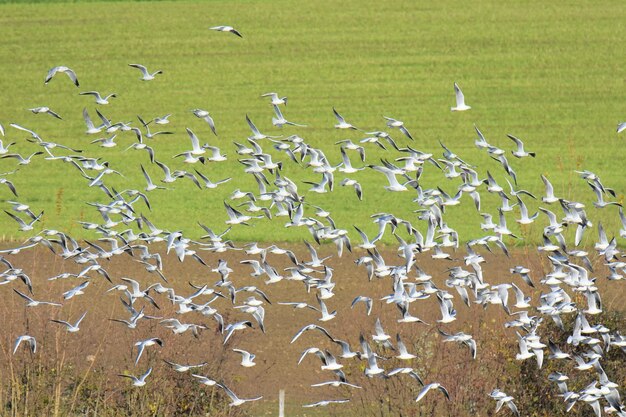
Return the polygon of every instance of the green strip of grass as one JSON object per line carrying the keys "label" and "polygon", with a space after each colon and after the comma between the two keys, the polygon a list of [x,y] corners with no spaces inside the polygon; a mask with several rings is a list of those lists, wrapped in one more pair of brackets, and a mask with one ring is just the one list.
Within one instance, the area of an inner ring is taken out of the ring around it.
{"label": "green strip of grass", "polygon": [[[16,5],[1,5],[3,93],[0,97],[0,121],[7,129],[6,141],[19,142],[10,150],[26,154],[37,149],[22,133],[7,127],[11,121],[31,128],[47,139],[85,150],[86,155],[103,157],[125,176],[106,180],[119,189],[141,187],[139,164],[149,165],[146,155],[134,151],[120,152],[132,142],[132,135],[121,135],[118,147],[108,151],[89,144],[95,137],[85,135],[81,112],[86,105],[93,115],[95,104],[77,91],[117,92],[119,97],[100,109],[113,120],[131,121],[137,113],[147,118],[173,112],[169,128],[177,133],[152,140],[158,158],[176,169],[190,168],[170,156],[190,148],[184,128],[191,127],[202,140],[221,147],[230,161],[198,168],[212,178],[235,177],[226,187],[199,192],[189,183],[174,183],[174,190],[150,194],[154,213],[144,212],[162,227],[199,235],[196,220],[219,229],[226,218],[222,202],[235,187],[251,191],[257,186],[250,176],[243,177],[231,141],[241,142],[250,134],[244,118],[247,113],[265,133],[299,134],[338,163],[341,159],[335,142],[344,138],[362,139],[359,133],[334,130],[333,106],[352,123],[367,130],[383,130],[383,114],[403,120],[417,141],[409,144],[397,131],[392,133],[398,142],[440,156],[439,139],[484,174],[488,168],[504,186],[503,169],[473,145],[475,122],[495,146],[512,149],[507,133],[518,135],[539,156],[534,160],[512,161],[522,187],[540,195],[544,190],[538,174],[547,174],[560,196],[586,202],[591,220],[600,220],[614,230],[619,219],[612,207],[600,212],[590,207],[594,194],[572,170],[589,168],[622,197],[625,189],[623,139],[614,134],[616,123],[626,117],[622,76],[625,3],[611,0],[601,7],[590,1],[567,5],[521,2],[503,5],[496,1],[443,1],[427,5],[398,1],[392,3],[349,1],[343,2],[282,0],[237,2],[141,2]],[[46,210],[44,225],[84,236],[75,220],[100,221],[98,214],[84,201],[105,201],[100,191],[89,189],[74,168],[60,162],[37,160],[13,176],[20,198],[35,210]],[[412,193],[386,193],[382,174],[366,170],[352,176],[363,184],[365,198],[359,203],[352,190],[337,186],[333,194],[306,196],[309,201],[329,208],[339,227],[363,226],[367,231],[375,230],[368,215],[385,210],[407,219],[415,219]],[[284,219],[255,222],[253,227],[235,227],[230,236],[244,240],[298,240],[308,236],[308,231],[283,229]],[[468,199],[445,216],[464,240],[479,236],[480,217]],[[271,127],[272,109],[259,95],[274,90],[291,98],[284,115],[310,127],[280,131]],[[66,65],[76,70],[82,86],[78,90],[62,76],[43,86],[46,70],[56,65]],[[287,162],[287,157],[272,153],[287,164],[283,173],[298,182],[301,191],[307,189],[304,179],[317,181],[319,176]],[[423,177],[424,187],[440,186],[451,193],[459,182],[447,180],[429,164]],[[461,84],[472,111],[451,113],[454,80]],[[139,81],[139,73],[127,65],[136,62],[164,71],[163,76],[149,83]],[[206,124],[188,112],[197,107],[209,109],[216,121],[220,137],[213,137]],[[64,117],[64,121],[29,113],[26,108],[46,104]],[[207,29],[218,24],[232,24],[243,33],[244,39]],[[0,221],[0,233],[6,236],[22,236],[8,217]],[[368,163],[399,156],[368,147]],[[483,210],[495,214],[496,198],[486,197]],[[0,173],[15,168],[15,160],[0,160]],[[148,172],[158,181],[161,171],[151,165]],[[14,198],[2,187],[0,199]],[[533,212],[539,204],[528,202]]]}

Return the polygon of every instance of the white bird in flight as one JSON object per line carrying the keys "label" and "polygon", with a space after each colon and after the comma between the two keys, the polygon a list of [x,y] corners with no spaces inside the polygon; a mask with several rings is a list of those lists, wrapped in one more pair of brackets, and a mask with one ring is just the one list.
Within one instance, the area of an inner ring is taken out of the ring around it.
{"label": "white bird in flight", "polygon": [[456,82],[454,83],[454,87],[456,98],[456,105],[455,107],[451,107],[451,111],[463,111],[471,109],[471,107],[465,104],[465,100],[464,95]]}
{"label": "white bird in flight", "polygon": [[273,92],[269,92],[271,93],[266,93],[261,95],[261,97],[270,97],[271,99],[270,103],[273,105],[278,105],[282,104],[287,105],[288,98],[286,97],[279,97],[278,93]]}
{"label": "white bird in flight", "polygon": [[82,92],[78,94],[81,95],[90,95],[94,96],[97,104],[104,105],[109,104],[109,99],[111,98],[115,98],[118,96],[114,93],[112,93],[105,96],[102,96],[99,92],[95,91],[85,91],[87,92]]}
{"label": "white bird in flight", "polygon": [[146,385],[146,379],[150,374],[152,372],[152,368],[149,368],[146,373],[138,377],[131,375],[122,374],[118,374],[118,376],[132,379],[133,383],[132,381],[133,386],[140,387]]}
{"label": "white bird in flight", "polygon": [[53,111],[48,107],[44,106],[41,106],[32,108],[28,109],[33,113],[35,114],[39,114],[46,113],[58,119],[62,120],[62,117],[57,113]]}
{"label": "white bird in flight", "polygon": [[139,69],[142,73],[142,77],[141,80],[145,81],[149,81],[154,79],[157,74],[161,74],[164,73],[160,70],[150,73],[145,66],[138,64],[129,64],[129,66],[135,68]]}
{"label": "white bird in flight", "polygon": [[56,73],[65,73],[72,81],[78,88],[79,82],[75,73],[73,70],[65,66],[57,66],[50,69],[45,79],[44,84],[48,84],[49,81],[53,78]]}
{"label": "white bird in flight", "polygon": [[29,343],[30,350],[33,355],[36,351],[37,346],[35,338],[33,336],[25,335],[20,335],[16,340],[14,345],[13,354],[15,354],[20,345],[23,341],[25,341]]}
{"label": "white bird in flight", "polygon": [[218,26],[212,27],[209,29],[223,32],[228,32],[232,33],[241,38],[243,38],[243,37],[239,31],[238,31],[234,28],[230,26],[226,26],[224,25],[222,26]]}
{"label": "white bird in flight", "polygon": [[235,393],[226,386],[220,383],[215,384],[223,389],[227,395],[231,398],[232,402],[231,400],[230,406],[238,406],[246,402],[256,401],[261,399],[263,397],[261,396],[257,397],[248,399],[242,399],[238,397]]}
{"label": "white bird in flight", "polygon": [[77,332],[80,330],[79,326],[82,321],[86,315],[86,311],[76,322],[75,324],[72,324],[66,321],[51,319],[51,321],[57,323],[62,324],[66,326],[68,332],[73,333]]}

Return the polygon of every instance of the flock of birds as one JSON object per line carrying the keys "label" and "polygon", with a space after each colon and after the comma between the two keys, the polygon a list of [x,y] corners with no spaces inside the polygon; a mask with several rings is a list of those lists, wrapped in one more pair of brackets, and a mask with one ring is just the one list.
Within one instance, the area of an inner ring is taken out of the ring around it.
{"label": "flock of birds", "polygon": [[[149,193],[169,190],[154,180],[154,168],[163,174],[158,179],[170,187],[177,181],[191,180],[200,190],[222,187],[230,178],[213,181],[206,172],[169,169],[158,150],[155,136],[175,133],[155,130],[170,123],[170,114],[144,120],[138,116],[139,124],[109,120],[101,110],[115,95],[84,91],[95,99],[97,119],[85,108],[83,112],[87,135],[106,135],[91,142],[94,149],[84,151],[46,140],[44,134],[11,122],[15,135],[25,133],[38,150],[29,155],[9,152],[11,145],[0,142],[0,157],[6,163],[11,158],[21,168],[0,175],[1,192],[10,195],[5,212],[23,232],[33,232],[24,243],[1,251],[0,286],[11,287],[28,308],[56,307],[62,318],[63,306],[75,297],[96,297],[88,287],[96,279],[111,281],[110,291],[120,291],[127,318],[115,319],[131,332],[148,319],[160,319],[160,324],[178,334],[191,331],[197,338],[208,325],[202,319],[213,318],[225,344],[233,343],[241,333],[264,332],[265,310],[280,305],[319,313],[318,322],[307,324],[294,334],[291,345],[306,334],[320,339],[319,345],[303,350],[299,363],[313,353],[330,378],[315,385],[361,389],[346,378],[341,361],[363,361],[366,378],[398,378],[405,374],[423,387],[414,401],[439,392],[446,400],[453,400],[447,389],[437,381],[424,381],[410,363],[416,358],[399,335],[388,334],[379,318],[371,335],[358,335],[359,350],[324,327],[338,316],[330,307],[336,283],[328,258],[320,258],[313,244],[304,242],[309,255],[305,261],[293,252],[274,245],[262,247],[256,241],[239,246],[228,239],[229,230],[282,216],[288,219],[284,227],[305,228],[316,243],[334,242],[339,257],[347,250],[360,254],[355,262],[368,280],[388,280],[390,293],[380,298],[382,308],[396,307],[401,326],[427,325],[410,311],[427,298],[436,299],[442,314],[436,324],[443,340],[467,347],[468,360],[480,360],[480,346],[472,335],[448,329],[457,318],[457,305],[500,306],[512,319],[506,324],[519,346],[518,361],[534,360],[541,369],[546,351],[550,361],[576,361],[578,371],[596,378],[582,390],[569,390],[569,375],[557,372],[548,375],[563,399],[565,409],[588,404],[599,417],[603,410],[624,417],[626,412],[616,384],[604,371],[602,361],[611,347],[626,352],[626,338],[616,330],[588,322],[603,311],[590,256],[580,245],[585,232],[593,227],[584,204],[558,197],[547,177],[541,176],[545,186],[540,213],[530,213],[524,201],[538,198],[529,191],[517,189],[517,175],[504,150],[490,144],[477,127],[476,147],[490,154],[510,179],[504,188],[488,170],[484,175],[442,143],[443,158],[404,145],[390,135],[397,130],[406,141],[414,138],[401,120],[385,116],[386,129],[373,131],[360,130],[333,108],[336,129],[362,136],[359,143],[347,138],[335,143],[342,162],[334,166],[324,152],[296,133],[286,137],[266,135],[246,116],[251,135],[234,146],[239,161],[254,187],[247,191],[235,190],[224,204],[228,226],[221,234],[200,223],[206,234],[199,240],[193,240],[180,231],[165,231],[141,213],[140,204],[151,210]],[[28,164],[37,158],[70,164],[67,173],[83,176],[85,186],[101,189],[103,202],[89,202],[102,221],[79,223],[99,237],[97,242],[80,242],[61,230],[36,230],[44,212],[37,214],[20,197],[10,175],[28,175]],[[354,226],[362,241],[351,242],[348,230],[336,225],[328,208],[307,203],[306,193],[332,193],[338,173],[344,177],[339,184],[356,190],[355,211],[364,192],[355,174],[368,169],[382,174],[388,192],[407,192],[413,196],[417,217],[408,221],[386,211],[371,215],[378,231],[373,237]],[[538,247],[551,269],[541,276],[520,264],[511,268],[510,282],[494,285],[483,275],[481,250],[500,250],[508,257],[507,242],[517,238],[507,225],[507,217],[515,215],[517,224],[543,223],[543,244]],[[44,245],[57,256],[78,266],[77,272],[65,272],[48,280],[76,280],[76,286],[59,295],[60,302],[36,300],[29,273],[17,266],[19,252]],[[485,235],[466,243],[462,265],[449,267],[447,280],[439,282],[420,267],[415,255],[430,252],[433,258],[450,262],[450,252],[460,246],[459,234],[445,222],[449,206],[462,204],[468,195],[484,220],[480,225]],[[107,185],[107,177],[120,172],[95,155],[95,146],[114,148],[123,137],[133,139],[129,149],[145,152],[151,165],[118,167],[142,172],[146,182],[140,187],[119,192]],[[174,251],[181,262],[195,262],[220,276],[217,282],[197,285],[186,295],[169,288],[158,247],[168,252]],[[598,224],[598,240],[593,247],[608,269],[610,282],[624,280],[626,266],[616,241]],[[199,253],[235,251],[246,253],[250,276],[264,280],[264,286],[239,286],[232,270],[223,259],[212,265]],[[626,240],[626,219],[613,191],[593,172],[579,172],[596,196],[592,210],[617,208],[621,217],[620,237]],[[228,160],[218,147],[205,144],[187,127],[190,149],[173,156],[188,164],[219,163]],[[222,388],[234,407],[262,397],[241,398],[224,383],[200,372],[207,363],[185,364],[164,360],[175,372],[188,373],[201,384]],[[101,262],[118,256],[131,256],[154,278],[151,283],[110,275]],[[287,280],[302,282],[302,298],[317,302],[285,300],[271,303],[268,289]],[[273,107],[272,123],[276,128],[305,126],[285,119],[287,99],[274,92],[262,95]],[[318,177],[305,192],[282,172],[284,164],[296,165]],[[427,169],[442,173],[441,180],[457,184],[457,192],[452,196],[439,187],[427,188],[420,176]],[[153,337],[135,342],[135,366],[143,365],[142,353],[163,346],[163,340]],[[514,398],[497,387],[488,395],[496,401],[496,412],[505,404],[514,415],[520,415]],[[63,73],[79,88],[77,73],[60,65],[49,70],[44,82],[66,82],[58,76]],[[540,334],[545,320],[552,320],[568,337],[560,341],[547,340]],[[376,244],[389,237],[398,242],[398,258],[384,260]],[[496,194],[503,201],[496,214],[481,213],[481,195]],[[89,318],[87,310],[78,318],[50,319],[72,334]],[[13,355],[19,355],[24,344],[35,354],[38,335],[21,334],[15,341]],[[379,147],[395,160],[381,159],[381,165],[365,164],[367,147]],[[149,384],[152,366],[140,373],[119,373],[138,388]],[[358,295],[351,306],[365,305],[363,315],[372,315],[378,296]],[[510,152],[517,159],[535,157],[516,136],[509,135],[516,148]],[[209,111],[193,108],[192,115],[205,121],[214,135],[218,135],[216,124]],[[177,317],[158,318],[154,315],[163,301],[176,305]],[[255,354],[235,347],[243,367],[255,366]],[[470,110],[460,89],[455,82],[456,104],[451,111]],[[152,81],[161,73],[137,64],[129,64],[142,72],[141,80]],[[391,370],[380,365],[389,352],[404,365]],[[350,402],[349,398],[334,398],[303,405],[309,407]],[[284,257],[293,265],[281,270],[270,264],[271,256]],[[44,106],[30,109],[34,114],[46,114],[63,122],[62,116]],[[227,307],[244,318],[226,323],[223,312]],[[525,288],[543,291],[535,300],[524,294]],[[565,229],[576,228],[574,242],[566,242]],[[232,27],[222,26],[211,29],[243,36]],[[561,319],[566,315],[576,316],[570,329]],[[238,294],[247,293],[247,298],[238,305]],[[8,133],[0,124],[0,135]]]}

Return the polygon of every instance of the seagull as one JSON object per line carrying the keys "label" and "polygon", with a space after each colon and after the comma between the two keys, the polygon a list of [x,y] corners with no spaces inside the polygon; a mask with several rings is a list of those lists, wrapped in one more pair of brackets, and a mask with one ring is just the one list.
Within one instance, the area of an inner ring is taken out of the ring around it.
{"label": "seagull", "polygon": [[603,192],[598,186],[593,183],[589,182],[589,185],[596,195],[597,199],[598,200],[593,202],[594,207],[599,208],[603,208],[610,205],[616,205],[622,207],[621,203],[617,202],[606,202],[604,201]]}
{"label": "seagull", "polygon": [[7,186],[13,194],[17,197],[18,195],[15,187],[13,183],[5,178],[0,178],[0,184],[6,184]]}
{"label": "seagull", "polygon": [[122,374],[118,374],[118,376],[132,379],[133,380],[132,384],[134,385],[132,386],[140,387],[146,385],[146,383],[145,379],[149,376],[152,371],[152,368],[149,368],[146,373],[138,377],[132,375]]}
{"label": "seagull", "polygon": [[21,297],[27,301],[26,306],[31,307],[35,307],[41,305],[62,306],[62,304],[58,303],[43,301],[38,301],[24,294],[16,289],[13,289],[15,293],[16,293]]}
{"label": "seagull", "polygon": [[46,84],[53,78],[56,73],[65,73],[72,81],[77,87],[79,86],[79,82],[74,71],[69,68],[65,66],[58,66],[50,69],[45,79],[44,84]]}
{"label": "seagull", "polygon": [[36,353],[37,344],[35,338],[35,337],[27,335],[20,335],[16,340],[14,344],[13,354],[15,354],[21,343],[24,341],[28,342],[30,349],[30,350],[32,354]]}
{"label": "seagull", "polygon": [[[208,123],[210,128],[213,133],[217,136],[215,124],[213,119],[208,111],[200,109],[193,109],[192,112],[195,116],[204,120]],[[189,129],[187,129],[189,134]]]}
{"label": "seagull", "polygon": [[226,326],[225,331],[226,335],[223,344],[226,344],[228,340],[232,337],[234,331],[238,330],[242,330],[248,327],[252,328],[252,323],[249,321],[243,321],[239,322],[233,323]]}
{"label": "seagull", "polygon": [[311,387],[315,387],[330,386],[337,387],[344,386],[359,389],[363,388],[357,385],[346,382],[339,380],[332,380],[330,381],[322,382],[320,383],[312,384]]}
{"label": "seagull", "polygon": [[524,144],[521,140],[514,136],[507,133],[507,137],[517,144],[517,151],[511,151],[514,156],[518,158],[522,158],[525,157],[530,156],[534,158],[537,154],[534,152],[526,152],[524,149]]}
{"label": "seagull", "polygon": [[257,216],[251,216],[245,215],[240,212],[225,202],[224,201],[224,205],[226,209],[227,214],[229,218],[225,223],[231,225],[239,224],[250,225],[246,222],[254,218],[263,218],[263,215]]}
{"label": "seagull", "polygon": [[334,107],[333,108],[333,112],[338,122],[334,127],[338,129],[347,129],[358,130],[356,127],[351,124],[347,123],[343,117],[338,113]]}
{"label": "seagull", "polygon": [[197,170],[195,170],[195,171],[202,181],[206,188],[211,189],[217,188],[220,184],[226,183],[232,179],[232,177],[230,177],[220,180],[213,182],[207,177],[201,173]]}
{"label": "seagull", "polygon": [[194,374],[192,374],[192,377],[194,377],[198,379],[201,384],[209,386],[213,386],[217,384],[217,381],[205,376]]}
{"label": "seagull", "polygon": [[617,132],[618,134],[626,130],[626,122],[622,122],[618,124],[617,128]]}
{"label": "seagull", "polygon": [[86,315],[86,311],[78,320],[75,324],[72,324],[66,321],[51,319],[51,321],[57,323],[62,324],[66,326],[66,330],[71,333],[74,333],[79,331],[79,325]]}
{"label": "seagull", "polygon": [[401,339],[400,334],[397,334],[396,338],[397,342],[397,347],[399,354],[395,357],[402,360],[410,360],[416,358],[417,356],[408,352],[406,347],[404,343],[403,343]]}
{"label": "seagull", "polygon": [[497,413],[501,408],[503,404],[506,404],[512,411],[515,415],[519,417],[519,412],[516,406],[513,402],[513,397],[512,397],[498,389],[495,389],[488,395],[492,398],[497,401],[496,409],[495,412]]}
{"label": "seagull", "polygon": [[285,125],[289,125],[301,127],[306,127],[306,125],[294,123],[289,121],[285,119],[279,107],[273,104],[273,108],[276,116],[272,118],[272,124],[277,127],[281,128]]}
{"label": "seagull", "polygon": [[82,92],[78,94],[81,95],[91,95],[95,97],[96,104],[104,105],[109,104],[109,99],[111,98],[115,98],[118,96],[114,93],[112,93],[107,95],[103,97],[99,92],[95,91],[85,91],[87,92]]}
{"label": "seagull", "polygon": [[554,196],[554,189],[552,185],[548,179],[547,179],[542,173],[541,178],[544,183],[546,191],[546,196],[542,198],[542,202],[546,203],[547,204],[551,204],[559,201],[560,199]]}
{"label": "seagull", "polygon": [[271,93],[266,93],[261,95],[261,97],[270,97],[271,99],[270,104],[275,105],[279,105],[284,104],[286,107],[287,103],[287,97],[279,97],[278,93],[273,92],[269,92]]}
{"label": "seagull", "polygon": [[159,117],[154,118],[153,121],[156,124],[161,125],[165,125],[170,123],[169,118],[172,115],[170,114],[166,114],[166,115]]}
{"label": "seagull", "polygon": [[145,66],[138,64],[127,64],[131,67],[139,69],[142,73],[142,75],[141,80],[145,81],[149,81],[154,79],[157,74],[161,74],[164,73],[160,70],[159,70],[153,73],[150,73]]}
{"label": "seagull", "polygon": [[147,185],[144,190],[147,192],[152,191],[156,189],[166,189],[166,187],[160,186],[155,185],[146,171],[142,164],[140,164],[141,169],[145,179],[146,179],[147,183]]}
{"label": "seagull", "polygon": [[0,155],[3,155],[9,152],[9,147],[16,144],[16,142],[13,142],[6,145],[3,144],[2,140],[0,140]]}
{"label": "seagull", "polygon": [[29,223],[27,223],[23,220],[15,215],[5,210],[5,213],[15,220],[20,226],[19,230],[22,231],[27,231],[32,230],[34,229],[33,225],[38,221],[39,221],[42,216],[44,212],[42,211],[38,216],[33,218]]}
{"label": "seagull", "polygon": [[33,153],[27,157],[23,157],[22,155],[18,154],[9,154],[3,155],[0,157],[1,159],[8,158],[14,158],[18,160],[18,165],[27,165],[31,163],[32,159],[34,156],[43,154],[43,152],[39,151]]}
{"label": "seagull", "polygon": [[223,389],[227,395],[231,398],[231,401],[230,406],[238,406],[246,402],[256,401],[261,399],[263,397],[261,396],[257,397],[248,399],[242,399],[238,397],[235,393],[222,383],[217,383],[216,385]]}
{"label": "seagull", "polygon": [[445,396],[447,400],[451,400],[448,392],[445,387],[444,387],[440,384],[436,382],[427,385],[421,390],[415,400],[415,402],[419,402],[431,389],[439,389]]}
{"label": "seagull", "polygon": [[331,404],[337,404],[346,403],[350,401],[350,399],[339,399],[335,400],[323,400],[313,403],[305,404],[301,407],[308,408],[324,406],[327,406]]}
{"label": "seagull", "polygon": [[314,330],[318,330],[325,334],[330,340],[334,340],[334,339],[329,333],[327,330],[320,326],[315,324],[310,324],[305,326],[301,329],[298,332],[293,338],[290,343],[291,344],[295,342],[305,331]]}
{"label": "seagull", "polygon": [[[85,123],[87,127],[87,131],[85,133],[89,134],[93,134],[100,133],[105,126],[104,125],[104,124],[96,128],[88,113],[87,108],[83,108],[83,116]],[[98,115],[100,115],[99,111],[98,113],[97,111]]]}
{"label": "seagull", "polygon": [[[252,136],[249,137],[249,139],[256,140],[260,140],[268,138],[279,138],[279,136],[269,136],[261,133],[256,126],[251,120],[247,114],[246,116],[246,120],[252,132]],[[260,149],[259,147],[259,152],[256,153],[260,153]],[[250,151],[253,152],[255,151]]]}
{"label": "seagull", "polygon": [[407,374],[413,378],[417,381],[423,386],[423,382],[421,378],[413,368],[409,367],[400,367],[394,369],[387,373],[386,377],[391,377],[398,374]]}
{"label": "seagull", "polygon": [[137,346],[137,356],[135,360],[135,366],[136,366],[145,348],[145,347],[150,346],[157,345],[157,344],[161,347],[163,347],[163,342],[161,339],[154,337],[155,338],[150,338],[145,340],[136,342],[133,346]]}
{"label": "seagull", "polygon": [[67,300],[72,298],[77,295],[81,295],[85,293],[83,291],[90,283],[90,281],[86,281],[81,284],[73,288],[68,291],[63,293],[64,299]]}
{"label": "seagull", "polygon": [[378,171],[384,174],[387,178],[390,185],[384,186],[385,189],[396,192],[404,191],[408,190],[407,186],[400,183],[396,177],[398,174],[398,172],[387,167],[382,166],[368,165],[372,169]]}
{"label": "seagull", "polygon": [[466,105],[465,103],[465,99],[463,94],[457,83],[455,81],[454,86],[455,93],[456,99],[456,107],[451,107],[451,111],[463,111],[471,109],[471,107]]}
{"label": "seagull", "polygon": [[449,334],[445,332],[438,328],[439,333],[443,336],[443,342],[457,342],[465,345],[469,347],[472,358],[476,360],[476,343],[472,336],[461,332],[454,334]]}
{"label": "seagull", "polygon": [[372,337],[373,340],[379,343],[383,343],[386,347],[391,346],[389,342],[390,336],[386,334],[383,328],[379,317],[376,321],[375,324],[375,332],[376,332]]}
{"label": "seagull", "polygon": [[241,354],[242,356],[242,360],[241,365],[245,367],[252,367],[256,365],[254,361],[256,355],[250,353],[244,350],[238,349],[232,349],[233,351]]}
{"label": "seagull", "polygon": [[230,26],[215,26],[208,29],[219,31],[222,32],[228,32],[232,33],[237,36],[241,38],[243,38],[243,37],[240,32],[239,32],[234,28]]}
{"label": "seagull", "polygon": [[366,312],[368,316],[371,314],[373,303],[372,299],[370,297],[362,296],[358,296],[352,301],[351,306],[353,309],[357,302],[364,302],[366,307]]}
{"label": "seagull", "polygon": [[175,371],[180,372],[186,372],[194,368],[198,368],[206,366],[209,362],[205,362],[195,365],[183,365],[172,362],[164,359],[163,361],[172,367]]}
{"label": "seagull", "polygon": [[38,114],[46,113],[58,119],[62,120],[62,117],[58,114],[50,109],[49,107],[43,106],[39,106],[41,107],[36,107],[28,109],[33,113]]}
{"label": "seagull", "polygon": [[408,130],[407,130],[402,121],[394,119],[389,117],[383,116],[387,121],[387,126],[391,128],[398,128],[403,134],[409,138],[409,139],[414,140],[412,136]]}

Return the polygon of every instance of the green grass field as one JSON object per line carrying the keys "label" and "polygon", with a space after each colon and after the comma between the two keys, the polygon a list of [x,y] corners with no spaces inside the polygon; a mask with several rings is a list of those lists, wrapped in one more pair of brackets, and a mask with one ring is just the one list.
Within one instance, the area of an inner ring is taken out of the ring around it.
{"label": "green grass field", "polygon": [[[150,193],[154,212],[145,214],[163,228],[180,229],[192,236],[200,235],[197,220],[220,230],[226,217],[222,203],[233,189],[257,190],[252,177],[243,175],[232,141],[243,142],[249,134],[244,115],[248,114],[265,134],[296,134],[324,150],[334,164],[341,162],[336,140],[364,138],[360,132],[336,131],[332,108],[336,107],[350,122],[367,130],[384,130],[383,114],[403,120],[416,139],[410,146],[441,157],[440,139],[483,174],[489,169],[505,185],[502,167],[474,146],[474,124],[478,125],[491,143],[508,150],[514,147],[505,134],[517,135],[539,156],[534,160],[509,158],[518,174],[520,187],[543,194],[540,172],[552,179],[557,195],[587,203],[590,217],[616,228],[619,220],[613,207],[598,211],[591,207],[593,192],[572,170],[587,169],[596,172],[606,185],[616,189],[620,202],[626,189],[624,139],[615,134],[616,124],[626,118],[623,69],[626,4],[618,1],[548,4],[544,2],[444,1],[425,6],[411,1],[382,2],[285,1],[137,2],[33,4],[0,5],[2,93],[0,97],[0,121],[8,132],[4,142],[19,142],[10,150],[27,154],[39,148],[25,140],[26,135],[8,126],[12,122],[34,129],[45,139],[84,149],[84,155],[103,158],[126,176],[106,179],[117,189],[144,187],[139,164],[150,165],[144,152],[120,152],[133,142],[131,133],[118,136],[118,147],[107,150],[88,143],[99,136],[87,136],[81,114],[85,106],[95,118],[94,100],[77,94],[88,90],[119,93],[110,105],[99,107],[110,119],[127,121],[173,113],[170,126],[176,134],[152,139],[158,158],[175,169],[192,169],[170,156],[190,148],[185,127],[191,128],[203,141],[221,147],[230,160],[196,167],[214,180],[233,175],[234,180],[215,190],[198,190],[188,181],[176,182],[172,191]],[[19,192],[19,200],[46,214],[40,227],[60,229],[79,237],[89,236],[75,221],[102,221],[86,201],[107,202],[100,190],[86,188],[86,181],[69,164],[38,159],[11,177]],[[373,232],[370,214],[385,211],[414,220],[414,193],[385,193],[383,174],[366,170],[352,176],[363,184],[365,201],[359,202],[351,189],[339,187],[340,173],[333,194],[307,195],[309,202],[329,208],[339,227],[351,229],[354,224]],[[252,227],[236,226],[229,236],[241,240],[298,240],[310,236],[306,230],[283,229],[284,218],[256,221]],[[449,224],[459,231],[462,241],[480,235],[480,217],[469,200],[448,213]],[[286,118],[309,125],[305,128],[285,127],[281,133],[271,125],[272,107],[258,96],[270,90],[289,97]],[[301,192],[309,187],[302,180],[318,180],[319,175],[287,161],[287,157],[272,150],[276,158],[287,162],[283,174],[297,181]],[[423,179],[424,187],[440,186],[449,192],[455,191],[459,180],[449,181],[428,164]],[[49,68],[63,64],[75,70],[82,86],[77,90],[62,73],[45,86],[42,82]],[[153,82],[142,82],[128,63],[140,63],[165,72]],[[452,114],[454,81],[462,87],[471,111]],[[206,124],[188,111],[197,107],[209,110],[216,121],[219,137],[213,137]],[[2,213],[0,231],[6,238],[23,238],[15,223]],[[64,121],[30,113],[27,108],[46,105],[62,115]],[[379,157],[391,159],[401,155],[368,147],[368,163],[379,164]],[[217,24],[230,24],[242,31],[244,39],[207,29]],[[15,169],[15,159],[1,159],[0,173]],[[495,213],[496,198],[485,198],[483,211]],[[147,168],[156,182],[162,175],[156,165]],[[4,186],[0,190],[1,200],[15,199]],[[397,130],[391,134],[402,146],[408,143]]]}

